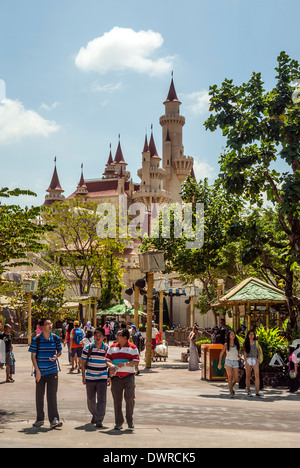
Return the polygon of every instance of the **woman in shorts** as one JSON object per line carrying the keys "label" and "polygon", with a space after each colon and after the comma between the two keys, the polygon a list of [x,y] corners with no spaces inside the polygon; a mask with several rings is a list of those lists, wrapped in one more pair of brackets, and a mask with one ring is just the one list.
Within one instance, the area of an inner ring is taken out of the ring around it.
{"label": "woman in shorts", "polygon": [[238,374],[240,354],[239,355],[240,347],[239,341],[236,335],[233,331],[229,331],[226,342],[223,347],[219,357],[218,369],[221,369],[222,365],[222,358],[226,351],[225,365],[228,379],[228,384],[231,398],[234,398],[235,393],[234,388],[235,385],[238,381]]}
{"label": "woman in shorts", "polygon": [[260,354],[260,350],[254,330],[249,330],[246,336],[243,349],[244,351],[244,357],[246,373],[246,384],[249,397],[253,397],[252,396],[250,388],[251,370],[252,369],[254,370],[255,382],[256,396],[263,396],[259,393],[260,385],[259,370]]}

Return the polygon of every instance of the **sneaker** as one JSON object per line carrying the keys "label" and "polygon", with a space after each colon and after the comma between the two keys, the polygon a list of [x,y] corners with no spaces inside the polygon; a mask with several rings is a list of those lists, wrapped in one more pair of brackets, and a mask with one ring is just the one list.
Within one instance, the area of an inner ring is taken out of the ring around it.
{"label": "sneaker", "polygon": [[53,418],[55,419],[51,422],[50,427],[53,428],[61,427],[63,425],[62,422],[60,422],[57,418]]}
{"label": "sneaker", "polygon": [[248,397],[252,397],[253,396],[251,392],[251,391],[247,393],[247,395]]}
{"label": "sneaker", "polygon": [[33,427],[40,427],[44,425],[44,421],[36,421],[33,423]]}
{"label": "sneaker", "polygon": [[259,392],[255,395],[258,397],[262,397],[263,395],[263,394]]}
{"label": "sneaker", "polygon": [[133,424],[128,424],[128,430],[133,431],[134,429],[134,424],[132,423]]}
{"label": "sneaker", "polygon": [[116,424],[114,428],[114,430],[122,430],[123,429],[122,425],[120,425]]}
{"label": "sneaker", "polygon": [[234,393],[230,393],[230,399],[234,399],[235,394]]}

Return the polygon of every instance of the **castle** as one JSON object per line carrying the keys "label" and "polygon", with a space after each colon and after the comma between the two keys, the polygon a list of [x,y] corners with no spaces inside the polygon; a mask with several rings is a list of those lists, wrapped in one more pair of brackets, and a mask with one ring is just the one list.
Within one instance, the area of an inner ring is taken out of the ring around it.
{"label": "castle", "polygon": [[[180,202],[181,183],[190,175],[195,178],[193,168],[194,158],[184,155],[183,138],[183,128],[186,119],[180,114],[180,107],[181,103],[178,99],[172,77],[169,93],[164,103],[166,113],[160,117],[160,124],[162,128],[162,158],[158,155],[152,129],[149,141],[146,134],[142,155],[142,167],[136,172],[141,180],[140,184],[134,183],[130,173],[127,169],[128,165],[125,160],[121,146],[120,137],[114,159],[110,148],[109,156],[102,177],[85,181],[82,164],[81,178],[75,191],[66,198],[84,197],[98,203],[105,202],[111,202],[117,204],[120,195],[127,195],[128,205],[138,202],[143,203],[149,208],[153,202],[160,204],[167,203]],[[65,200],[64,192],[59,180],[57,169],[55,164],[53,176],[45,198],[44,205],[49,207],[52,203]]]}

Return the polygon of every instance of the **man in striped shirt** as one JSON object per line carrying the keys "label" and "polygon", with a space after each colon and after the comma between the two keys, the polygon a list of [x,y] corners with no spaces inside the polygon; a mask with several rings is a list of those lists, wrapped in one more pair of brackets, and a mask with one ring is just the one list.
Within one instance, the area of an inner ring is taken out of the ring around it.
{"label": "man in striped shirt", "polygon": [[81,356],[82,362],[82,380],[84,385],[86,385],[87,401],[88,408],[93,417],[91,422],[98,427],[103,427],[103,421],[106,411],[107,389],[111,382],[108,373],[108,366],[106,360],[106,355],[108,347],[104,342],[105,332],[103,328],[97,328],[94,332],[94,342],[84,348]]}
{"label": "man in striped shirt", "polygon": [[139,353],[137,348],[134,344],[129,342],[129,330],[125,329],[120,329],[117,334],[117,343],[112,344],[106,355],[107,363],[115,368],[115,374],[112,380],[112,394],[114,402],[115,420],[115,430],[121,430],[124,420],[122,411],[123,391],[126,405],[126,418],[129,430],[134,430],[133,419],[133,415],[135,403],[135,367],[139,361]]}

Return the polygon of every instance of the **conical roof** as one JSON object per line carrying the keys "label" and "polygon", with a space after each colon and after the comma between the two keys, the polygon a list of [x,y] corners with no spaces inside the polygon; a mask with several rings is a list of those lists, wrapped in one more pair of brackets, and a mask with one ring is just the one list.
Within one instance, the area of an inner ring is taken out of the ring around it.
{"label": "conical roof", "polygon": [[147,135],[145,135],[145,141],[144,145],[143,152],[144,153],[149,151],[149,147],[147,139]]}
{"label": "conical roof", "polygon": [[53,191],[62,192],[60,193],[64,192],[64,191],[61,186],[58,175],[56,165],[56,157],[55,160],[55,166],[54,171],[50,185],[47,191],[48,192]]}
{"label": "conical roof", "polygon": [[127,164],[124,159],[124,158],[121,147],[120,140],[119,141],[115,157],[114,162],[116,163],[123,164]]}
{"label": "conical roof", "polygon": [[150,150],[151,157],[159,157],[158,154],[154,140],[153,133],[152,131],[151,134],[151,135],[149,143],[149,152]]}
{"label": "conical roof", "polygon": [[86,186],[83,173],[83,163],[81,166],[81,176],[78,186],[78,188],[86,188]]}
{"label": "conical roof", "polygon": [[111,144],[110,147],[110,151],[108,160],[106,165],[110,165],[113,164],[113,160],[111,150]]}
{"label": "conical roof", "polygon": [[173,77],[172,78],[171,83],[168,95],[166,101],[178,101],[179,103],[179,99],[178,99],[174,84]]}

